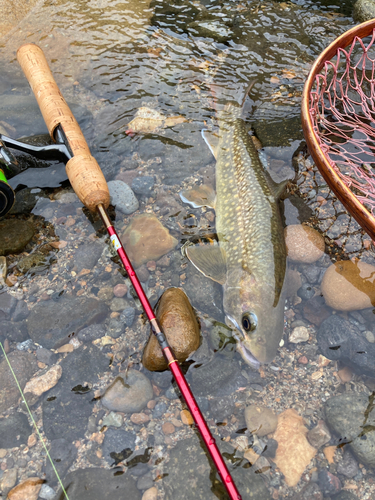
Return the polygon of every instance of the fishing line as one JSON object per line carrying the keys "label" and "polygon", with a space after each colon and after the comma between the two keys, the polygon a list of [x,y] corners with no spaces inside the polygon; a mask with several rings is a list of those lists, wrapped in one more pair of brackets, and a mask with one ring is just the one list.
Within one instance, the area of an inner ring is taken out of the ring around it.
{"label": "fishing line", "polygon": [[40,432],[33,416],[24,395],[17,378],[14,372],[3,346],[0,340],[0,346],[4,355],[10,370],[13,376],[17,386],[22,398],[23,403],[24,403],[34,426],[41,442],[42,442],[44,449],[48,458],[57,477],[58,481],[67,500],[70,500],[64,487],[61,479],[56,469],[52,459],[47,448],[43,438]]}

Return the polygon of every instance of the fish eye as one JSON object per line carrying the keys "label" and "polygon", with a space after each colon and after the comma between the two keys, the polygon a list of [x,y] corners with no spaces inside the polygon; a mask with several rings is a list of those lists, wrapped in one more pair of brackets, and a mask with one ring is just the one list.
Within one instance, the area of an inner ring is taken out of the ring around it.
{"label": "fish eye", "polygon": [[255,330],[257,326],[257,318],[255,314],[251,313],[245,313],[242,317],[242,325],[243,329],[247,332],[251,332]]}

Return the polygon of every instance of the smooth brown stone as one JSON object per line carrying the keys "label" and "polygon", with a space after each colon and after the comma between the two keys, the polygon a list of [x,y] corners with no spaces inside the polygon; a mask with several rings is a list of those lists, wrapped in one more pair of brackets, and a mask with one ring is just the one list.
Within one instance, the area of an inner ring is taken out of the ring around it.
{"label": "smooth brown stone", "polygon": [[321,290],[327,304],[334,309],[344,311],[348,311],[359,310],[375,306],[375,267],[362,261],[355,262],[348,260],[346,261],[340,261],[333,264],[328,268],[324,275],[321,285]]}
{"label": "smooth brown stone", "polygon": [[8,500],[38,500],[39,492],[44,481],[44,480],[37,477],[32,477],[19,484],[11,490],[8,494]]}
{"label": "smooth brown stone", "polygon": [[[195,351],[199,346],[200,342],[200,328],[194,311],[185,293],[180,288],[170,288],[163,293],[159,301],[156,311],[156,316],[161,326],[172,349],[179,362],[185,361],[191,353]],[[150,332],[150,337],[143,353],[142,363],[149,371],[158,371],[167,369],[167,365],[157,340],[154,334]]]}
{"label": "smooth brown stone", "polygon": [[175,426],[170,422],[165,422],[162,427],[162,430],[165,435],[173,434],[175,431]]}
{"label": "smooth brown stone", "polygon": [[325,248],[325,244],[323,236],[317,231],[309,226],[296,224],[298,225],[290,225],[285,228],[285,240],[287,248],[287,254],[289,259],[295,262],[308,263],[313,263],[323,256]]}

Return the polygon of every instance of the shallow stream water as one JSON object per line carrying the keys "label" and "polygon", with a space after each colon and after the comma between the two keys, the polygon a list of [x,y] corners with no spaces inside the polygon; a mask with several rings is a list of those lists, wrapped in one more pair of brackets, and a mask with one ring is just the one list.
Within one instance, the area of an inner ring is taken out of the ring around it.
{"label": "shallow stream water", "polygon": [[[167,257],[147,266],[143,281],[153,306],[166,288],[178,285],[185,290],[201,321],[202,345],[186,366],[188,380],[217,441],[229,458],[244,498],[335,498],[374,498],[375,456],[362,460],[339,446],[332,461],[324,448],[341,445],[335,432],[316,452],[294,485],[272,461],[273,436],[258,437],[248,431],[243,411],[250,404],[265,406],[277,414],[293,408],[304,419],[306,432],[325,419],[324,403],[336,394],[363,393],[369,398],[375,388],[372,362],[358,368],[322,357],[315,338],[322,320],[337,314],[325,304],[320,292],[321,277],[332,262],[355,258],[375,266],[374,245],[327,187],[307,151],[301,128],[300,107],[303,84],[313,61],[328,44],[354,24],[351,14],[352,2],[299,0],[290,2],[220,0],[177,0],[79,1],[47,0],[37,3],[24,19],[0,40],[0,133],[40,144],[48,140],[46,127],[15,55],[22,43],[35,42],[43,49],[59,87],[71,107],[107,180],[121,179],[131,184],[134,177],[153,176],[154,182],[151,192],[137,194],[140,209],[129,217],[114,207],[110,213],[120,234],[137,213],[154,214],[179,242]],[[130,290],[123,298],[113,297],[113,287],[128,282],[110,248],[99,219],[84,209],[68,184],[63,165],[38,162],[21,155],[19,171],[10,181],[23,205],[5,220],[27,220],[34,228],[34,236],[21,252],[7,255],[8,274],[14,280],[0,289],[1,323],[0,340],[8,343],[8,352],[27,352],[34,356],[40,346],[54,350],[71,340],[60,335],[58,345],[51,340],[55,317],[68,333],[92,323],[103,325],[104,335],[93,342],[73,339],[74,352],[55,354],[37,367],[29,359],[19,371],[26,381],[50,364],[60,363],[64,374],[55,387],[28,403],[48,447],[52,446],[62,481],[69,474],[71,500],[83,498],[82,484],[92,485],[91,498],[140,498],[154,486],[160,499],[226,498],[193,428],[179,418],[184,407],[174,389],[169,374],[154,374],[141,367],[141,355],[150,331]],[[236,352],[229,332],[223,324],[221,287],[196,272],[180,251],[187,240],[195,241],[215,232],[214,211],[190,208],[179,200],[178,192],[201,182],[214,184],[214,160],[201,135],[202,128],[214,128],[216,112],[212,97],[212,84],[216,85],[222,99],[237,100],[243,86],[255,81],[243,110],[246,123],[260,141],[270,174],[275,181],[295,180],[282,205],[284,225],[306,223],[325,236],[325,255],[316,263],[291,265],[301,283],[286,305],[285,330],[277,358],[258,372],[249,367]],[[14,478],[14,484],[35,476],[46,478],[46,484],[58,492],[58,483],[39,440],[29,441],[31,419],[18,398],[10,407],[0,397],[0,423],[24,414],[14,425],[21,437],[7,444],[0,441],[0,483],[5,492],[5,479]],[[144,421],[118,411],[111,422],[105,421],[110,412],[101,405],[100,392],[127,369],[140,370],[153,383],[153,402],[142,411]],[[140,134],[128,133],[130,123],[141,106],[184,120]],[[375,341],[375,320],[371,309],[342,314],[343,319],[366,333],[370,345]],[[301,343],[289,343],[290,332],[301,326],[308,328],[309,339]],[[110,470],[117,461],[117,468],[106,476],[84,475],[89,468]],[[117,460],[108,454],[126,449],[133,453]],[[349,455],[353,463],[353,474],[342,466]],[[0,392],[6,389],[7,375],[0,379]],[[252,460],[243,458],[243,451],[253,450]],[[24,258],[38,255],[32,265]],[[289,455],[299,447],[292,441]],[[350,415],[352,402],[342,411]],[[44,486],[42,495],[54,494]]]}

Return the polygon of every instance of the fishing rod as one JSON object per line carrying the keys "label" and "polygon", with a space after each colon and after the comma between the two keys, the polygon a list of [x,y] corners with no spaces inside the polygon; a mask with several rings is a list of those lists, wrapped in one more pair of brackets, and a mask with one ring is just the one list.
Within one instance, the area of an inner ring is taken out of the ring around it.
{"label": "fishing rod", "polygon": [[0,135],[0,139],[8,146],[23,150],[41,158],[45,158],[47,154],[56,155],[66,161],[66,171],[71,184],[80,201],[92,212],[98,212],[108,232],[111,241],[128,275],[150,323],[152,331],[157,339],[170,370],[193,417],[196,426],[208,450],[231,500],[241,500],[241,497],[207,424],[158,321],[139,280],[106,210],[110,202],[109,190],[103,174],[97,162],[91,155],[88,145],[76,120],[60,91],[53,77],[43,52],[36,44],[25,44],[18,49],[17,54],[18,61],[34,93],[51,137],[58,144],[41,148],[25,145]]}

